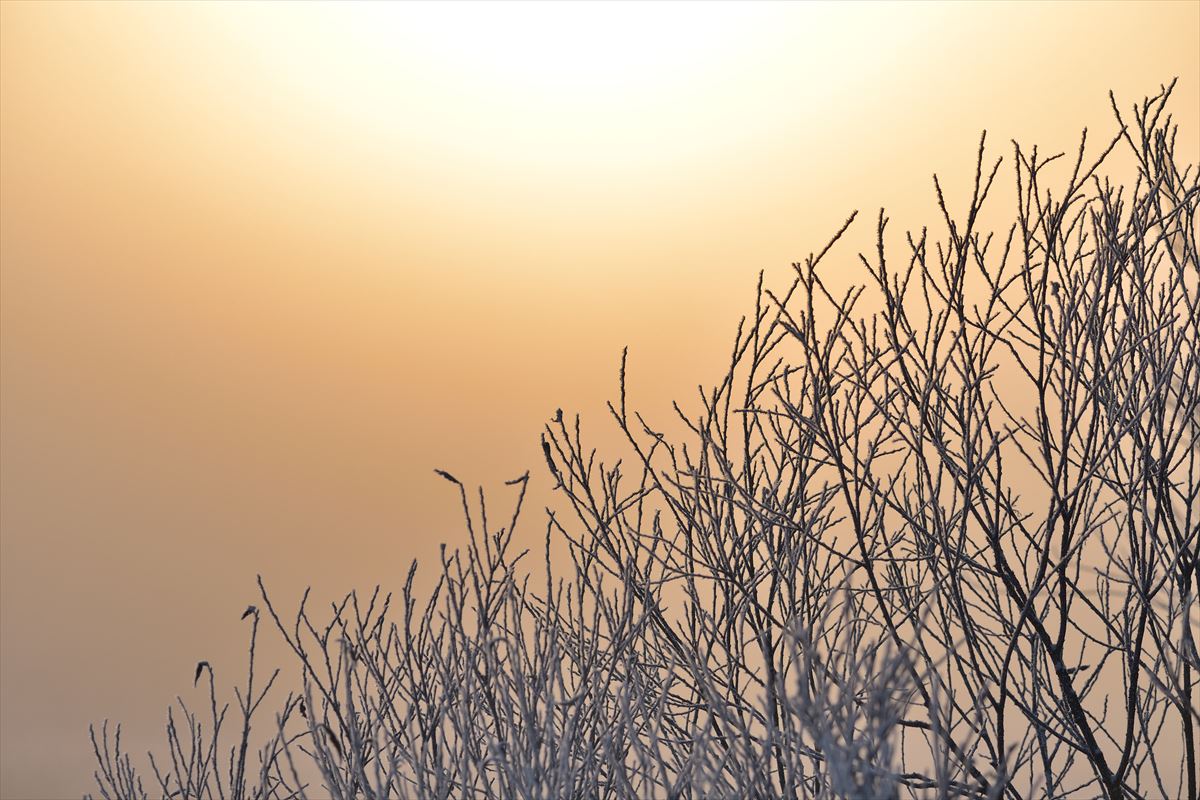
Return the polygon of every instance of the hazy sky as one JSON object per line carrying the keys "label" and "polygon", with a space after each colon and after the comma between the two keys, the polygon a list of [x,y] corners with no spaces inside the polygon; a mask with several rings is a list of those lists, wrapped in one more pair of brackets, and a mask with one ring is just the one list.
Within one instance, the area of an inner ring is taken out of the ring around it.
{"label": "hazy sky", "polygon": [[[235,678],[245,631],[238,621],[260,571],[285,602],[310,582],[320,594],[402,580],[407,564],[461,538],[457,500],[434,466],[490,488],[532,467],[537,509],[548,486],[536,436],[556,406],[581,413],[602,444],[608,435],[601,403],[612,396],[621,346],[631,344],[630,382],[636,404],[663,417],[667,401],[716,376],[760,269],[777,276],[823,242],[852,209],[890,208],[896,229],[935,222],[931,172],[964,191],[983,127],[1000,155],[1011,155],[1010,139],[1070,151],[1085,124],[1101,139],[1115,131],[1106,93],[1113,88],[1124,107],[1179,75],[1174,105],[1184,160],[1200,162],[1200,3],[893,5],[745,4],[232,4],[5,2],[0,4],[0,787],[3,798],[74,797],[89,788],[88,721],[120,718],[135,752],[158,740],[167,704],[189,685],[196,660],[211,659],[224,680]],[[870,244],[868,223],[836,261],[846,283],[859,280],[852,248]]]}

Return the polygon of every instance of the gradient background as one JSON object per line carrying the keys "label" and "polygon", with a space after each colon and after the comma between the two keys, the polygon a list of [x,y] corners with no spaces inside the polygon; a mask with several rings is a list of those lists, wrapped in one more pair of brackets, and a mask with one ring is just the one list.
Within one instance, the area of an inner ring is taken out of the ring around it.
{"label": "gradient background", "polygon": [[[0,431],[0,792],[5,798],[74,797],[89,788],[88,721],[121,718],[134,753],[157,745],[166,708],[205,657],[225,682],[239,674],[245,630],[237,621],[260,571],[286,604],[309,582],[320,596],[379,583],[398,588],[410,558],[433,559],[439,542],[461,540],[458,499],[433,466],[489,488],[532,467],[535,512],[548,492],[536,435],[556,406],[583,413],[599,445],[611,440],[602,403],[614,394],[620,347],[629,343],[632,401],[663,418],[668,401],[719,375],[738,316],[749,310],[757,270],[781,277],[859,207],[869,216],[837,261],[847,283],[860,279],[852,249],[870,244],[873,210],[887,205],[896,230],[937,222],[930,173],[947,175],[949,191],[966,191],[980,130],[988,127],[995,154],[1011,155],[1009,139],[1072,151],[1085,124],[1098,141],[1114,131],[1107,89],[1127,106],[1176,75],[1181,156],[1200,161],[1200,3],[895,5],[337,5],[0,3]],[[541,538],[536,513],[525,535]]]}

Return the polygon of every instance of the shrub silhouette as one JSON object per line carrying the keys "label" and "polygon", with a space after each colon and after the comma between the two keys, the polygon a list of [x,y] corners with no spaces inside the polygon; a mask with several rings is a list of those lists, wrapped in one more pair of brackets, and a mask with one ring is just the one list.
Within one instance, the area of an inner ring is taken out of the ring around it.
{"label": "shrub silhouette", "polygon": [[[598,798],[1197,797],[1197,561],[1200,556],[1200,271],[1197,256],[1198,172],[1175,161],[1175,129],[1165,110],[1174,84],[1123,115],[1113,100],[1118,132],[1089,153],[1086,131],[1073,161],[1012,145],[1015,213],[999,234],[982,231],[985,203],[1001,170],[980,141],[972,196],[956,216],[935,177],[943,234],[909,233],[900,252],[885,246],[886,216],[876,219],[876,251],[859,257],[867,285],[836,294],[821,270],[855,216],[778,291],[758,286],[755,311],[739,326],[728,371],[691,412],[676,404],[678,436],[667,434],[627,407],[624,360],[611,416],[628,443],[626,459],[608,465],[585,443],[579,420],[557,412],[542,434],[547,467],[566,513],[548,512],[544,567],[528,568],[513,544],[529,474],[510,482],[518,499],[501,527],[456,477],[439,471],[460,493],[470,538],[462,550],[443,551],[436,588],[422,601],[413,587],[415,563],[399,595],[347,596],[329,612],[280,608],[261,584],[262,606],[249,608],[250,672],[233,709],[219,703],[212,668],[196,668],[208,685],[207,709],[170,712],[166,748],[143,778],[107,724],[93,732],[99,796],[107,798]],[[286,695],[254,671],[260,623],[282,636],[302,676]],[[1097,174],[1102,161],[1120,148],[1137,171],[1132,187],[1116,188]],[[566,543],[570,561],[550,562],[551,537]]]}

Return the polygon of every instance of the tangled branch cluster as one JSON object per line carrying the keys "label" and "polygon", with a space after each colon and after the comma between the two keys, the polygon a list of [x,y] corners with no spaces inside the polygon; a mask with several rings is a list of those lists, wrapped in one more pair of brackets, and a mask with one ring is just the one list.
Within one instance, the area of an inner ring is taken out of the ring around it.
{"label": "tangled branch cluster", "polygon": [[[579,420],[556,415],[542,441],[562,508],[547,515],[545,569],[527,567],[513,544],[529,475],[512,482],[516,510],[499,525],[457,479],[470,539],[463,550],[443,552],[436,589],[419,600],[412,569],[399,595],[348,596],[322,617],[307,606],[285,613],[262,589],[262,610],[247,609],[256,637],[262,619],[281,635],[303,677],[266,717],[262,705],[277,679],[256,680],[253,661],[231,716],[208,669],[208,709],[170,713],[166,754],[152,757],[152,778],[143,778],[108,727],[93,732],[100,798],[251,798],[1074,798],[1196,798],[1200,516],[1200,268],[1197,252],[1198,171],[1177,164],[1167,89],[1118,118],[1115,138],[1089,155],[1086,133],[1073,160],[1012,147],[1015,215],[1006,232],[982,231],[983,209],[1001,171],[980,146],[972,195],[959,215],[936,186],[944,233],[908,234],[903,248],[885,247],[887,219],[879,214],[876,252],[859,257],[867,285],[835,292],[821,265],[855,217],[778,292],[759,287],[754,312],[739,328],[728,371],[691,412],[676,404],[672,436],[626,406],[624,361],[619,399],[608,407],[628,446],[625,460],[605,464],[585,442]],[[1119,148],[1137,163],[1133,188],[1116,188],[1098,175],[1101,162]],[[565,543],[570,559],[550,559],[551,540]]]}

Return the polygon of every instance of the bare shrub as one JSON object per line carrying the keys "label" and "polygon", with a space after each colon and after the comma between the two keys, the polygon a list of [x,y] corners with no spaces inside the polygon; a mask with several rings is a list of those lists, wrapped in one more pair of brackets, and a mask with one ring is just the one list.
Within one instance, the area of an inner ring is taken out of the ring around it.
{"label": "bare shrub", "polygon": [[[499,525],[456,478],[469,533],[465,548],[443,552],[436,588],[423,600],[413,588],[415,563],[399,595],[347,596],[326,612],[279,608],[262,585],[262,612],[293,653],[302,678],[265,719],[254,671],[236,697],[241,722],[230,735],[210,668],[204,720],[181,703],[145,789],[117,736],[94,731],[100,797],[256,798],[1003,797],[1197,798],[1197,561],[1200,554],[1200,270],[1197,257],[1197,171],[1177,164],[1167,89],[1123,115],[1112,140],[1063,159],[1012,145],[1015,216],[998,234],[981,230],[985,203],[1000,173],[981,140],[972,193],[958,215],[935,178],[943,233],[909,233],[900,249],[886,245],[887,217],[876,218],[876,252],[858,257],[867,284],[835,293],[822,268],[855,216],[778,291],[758,286],[754,312],[738,328],[728,371],[690,411],[676,404],[675,436],[627,407],[623,360],[619,399],[608,407],[628,446],[623,460],[606,464],[586,443],[579,419],[556,414],[541,440],[562,508],[547,515],[546,548],[536,569],[513,545],[529,474],[511,482],[515,510]],[[1132,187],[1113,187],[1097,170],[1115,148],[1125,149],[1137,171]],[[551,538],[567,543],[569,563],[550,563]]]}

